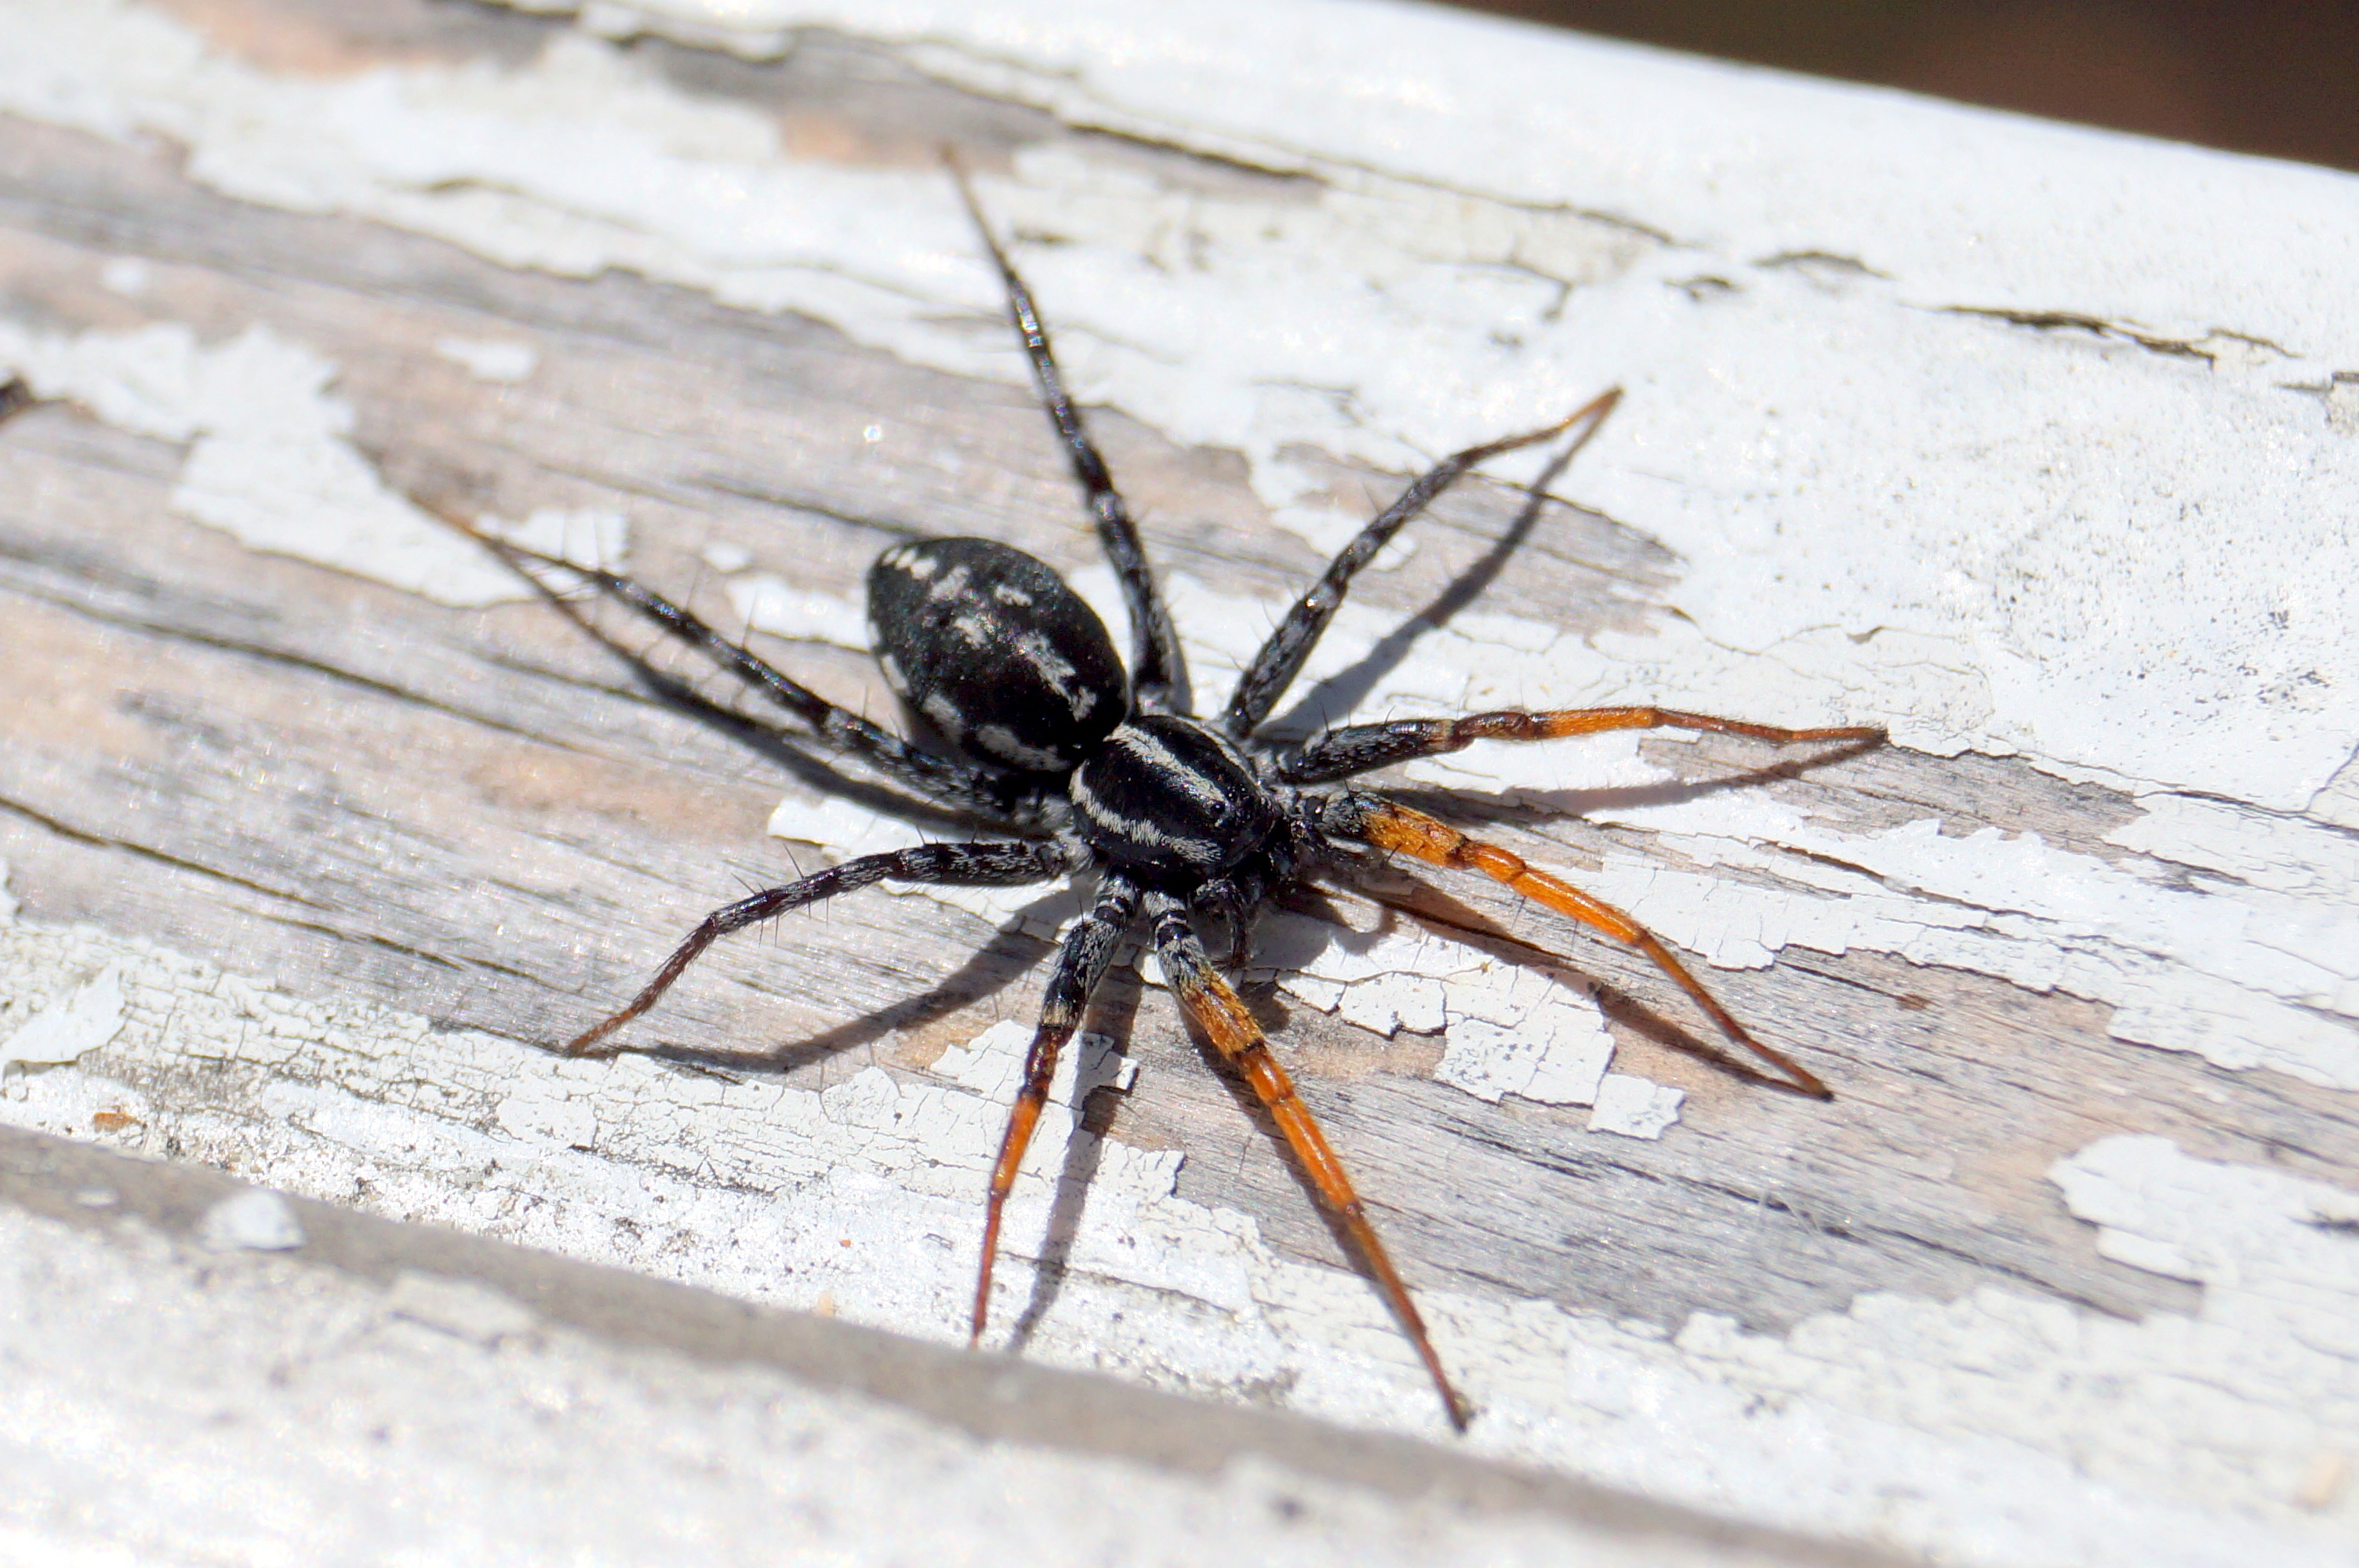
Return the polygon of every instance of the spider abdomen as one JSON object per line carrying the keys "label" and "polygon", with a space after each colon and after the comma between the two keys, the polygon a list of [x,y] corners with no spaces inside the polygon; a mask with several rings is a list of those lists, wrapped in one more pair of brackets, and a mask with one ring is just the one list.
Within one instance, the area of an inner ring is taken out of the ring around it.
{"label": "spider abdomen", "polygon": [[896,693],[962,752],[989,766],[1022,773],[1062,773],[1093,752],[1122,720],[1128,708],[1128,679],[1101,618],[1047,564],[1018,549],[981,538],[946,538],[897,546],[880,556],[868,573],[869,631],[883,671]]}
{"label": "spider abdomen", "polygon": [[1279,822],[1279,804],[1227,738],[1196,719],[1153,714],[1123,725],[1079,766],[1069,787],[1085,839],[1116,866],[1151,874],[1183,875],[1200,881],[1225,871],[1267,843]]}

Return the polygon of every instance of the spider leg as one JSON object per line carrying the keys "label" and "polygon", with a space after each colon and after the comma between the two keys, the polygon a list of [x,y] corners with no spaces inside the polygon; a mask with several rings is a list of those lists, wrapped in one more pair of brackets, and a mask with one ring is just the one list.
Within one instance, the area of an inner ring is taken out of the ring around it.
{"label": "spider leg", "polygon": [[1016,885],[1047,880],[1071,868],[1071,852],[1052,841],[934,844],[863,856],[780,886],[762,891],[712,913],[678,946],[654,977],[628,1004],[561,1046],[564,1054],[579,1056],[598,1054],[599,1044],[619,1028],[647,1012],[712,943],[724,935],[818,901],[887,880],[935,885]]}
{"label": "spider leg", "polygon": [[1404,526],[1473,467],[1493,457],[1543,441],[1585,420],[1593,427],[1610,413],[1622,394],[1614,387],[1552,426],[1462,450],[1445,459],[1411,483],[1389,507],[1368,524],[1332,560],[1318,581],[1294,604],[1241,676],[1221,722],[1231,734],[1242,737],[1257,729],[1297,675],[1341,605],[1353,579]]}
{"label": "spider leg", "polygon": [[1227,981],[1213,968],[1192,929],[1185,905],[1170,895],[1157,893],[1149,903],[1157,957],[1182,1010],[1250,1086],[1279,1130],[1298,1162],[1349,1236],[1434,1381],[1453,1428],[1464,1432],[1474,1410],[1451,1384],[1408,1292],[1393,1265],[1342,1164],[1286,1072],[1268,1050],[1264,1035]]}
{"label": "spider leg", "polygon": [[1132,677],[1135,697],[1141,711],[1170,711],[1187,685],[1184,660],[1169,614],[1154,582],[1136,528],[1079,410],[1063,384],[1048,334],[1029,291],[996,240],[953,150],[942,148],[944,161],[1006,288],[1007,311],[1028,358],[1040,399],[1066,449],[1074,473],[1084,491],[1104,550],[1119,579],[1129,612],[1133,640]]}
{"label": "spider leg", "polygon": [[1140,896],[1138,885],[1115,871],[1104,876],[1095,906],[1070,929],[1046,986],[1039,1021],[1026,1061],[1025,1078],[1011,1110],[991,1175],[980,1263],[971,1322],[971,1345],[979,1341],[986,1326],[990,1291],[1004,1207],[1046,1101],[1061,1050],[1079,1027],[1090,996],[1107,968],[1121,936],[1136,914]]}
{"label": "spider leg", "polygon": [[1547,872],[1534,869],[1509,849],[1473,839],[1433,817],[1372,794],[1353,790],[1332,797],[1321,813],[1321,831],[1448,869],[1479,871],[1525,896],[1579,921],[1646,956],[1699,1005],[1729,1041],[1781,1072],[1793,1087],[1824,1101],[1834,1098],[1822,1080],[1778,1051],[1759,1042],[1724,1008],[1663,943],[1627,914]]}
{"label": "spider leg", "polygon": [[1886,730],[1872,726],[1789,729],[1648,706],[1538,711],[1499,710],[1449,719],[1415,719],[1343,726],[1322,732],[1277,767],[1280,778],[1296,785],[1329,782],[1405,761],[1458,751],[1479,740],[1542,741],[1618,730],[1667,728],[1735,734],[1783,744],[1815,741],[1884,742]]}
{"label": "spider leg", "polygon": [[866,719],[821,697],[718,632],[693,613],[625,577],[558,559],[498,538],[445,514],[444,519],[490,547],[591,636],[637,665],[645,661],[591,622],[563,590],[578,581],[615,601],[687,645],[756,694],[804,721],[817,739],[938,803],[1013,823],[1025,820],[1024,797],[1017,786],[986,770],[917,749]]}

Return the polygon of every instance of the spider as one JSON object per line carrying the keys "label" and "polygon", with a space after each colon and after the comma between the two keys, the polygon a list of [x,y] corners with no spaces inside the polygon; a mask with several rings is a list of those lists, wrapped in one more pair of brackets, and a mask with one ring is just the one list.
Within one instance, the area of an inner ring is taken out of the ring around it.
{"label": "spider", "polygon": [[1341,1225],[1430,1377],[1452,1427],[1464,1432],[1475,1411],[1452,1384],[1420,1315],[1333,1150],[1239,996],[1210,957],[1195,926],[1200,916],[1226,924],[1232,968],[1245,959],[1253,915],[1275,890],[1305,873],[1397,855],[1450,870],[1476,871],[1646,956],[1740,1049],[1772,1065],[1800,1093],[1832,1098],[1821,1078],[1751,1034],[1658,938],[1627,915],[1524,860],[1347,779],[1492,738],[1527,741],[1660,727],[1729,733],[1771,742],[1883,742],[1877,727],[1783,728],[1649,706],[1522,711],[1339,725],[1292,746],[1258,733],[1338,610],[1355,574],[1445,489],[1485,460],[1600,423],[1620,400],[1615,387],[1550,426],[1457,451],[1424,472],[1340,552],[1271,632],[1213,721],[1190,710],[1181,650],[1131,515],[1062,381],[1039,313],[954,158],[945,161],[997,275],[1038,395],[1079,481],[1127,608],[1131,649],[1127,671],[1101,618],[1042,560],[987,538],[939,538],[895,546],[877,557],[867,578],[869,634],[886,683],[947,746],[925,750],[825,699],[635,579],[549,557],[465,525],[579,622],[567,591],[600,594],[677,640],[805,727],[781,734],[838,752],[1003,835],[861,856],[741,899],[707,915],[631,1000],[560,1047],[569,1055],[611,1054],[614,1033],[647,1012],[715,940],[794,910],[884,881],[938,885],[1018,885],[1095,871],[1094,903],[1066,930],[1046,984],[1036,1031],[988,1184],[969,1344],[984,1336],[1003,1212],[1058,1065],[1125,936],[1141,925],[1182,1013],[1256,1094],[1310,1183]]}

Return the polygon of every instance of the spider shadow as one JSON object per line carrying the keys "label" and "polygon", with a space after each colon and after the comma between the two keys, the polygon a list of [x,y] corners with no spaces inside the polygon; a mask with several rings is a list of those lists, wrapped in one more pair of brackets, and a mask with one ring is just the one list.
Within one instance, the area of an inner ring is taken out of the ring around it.
{"label": "spider shadow", "polygon": [[1595,814],[1680,805],[1796,779],[1811,772],[1889,748],[1882,738],[1830,743],[1819,750],[1702,778],[1666,780],[1634,785],[1557,790],[1521,788],[1500,794],[1417,786],[1386,788],[1382,794],[1432,813],[1478,816],[1495,823],[1533,816],[1586,817]]}
{"label": "spider shadow", "polygon": [[1070,1269],[1071,1254],[1103,1156],[1110,1119],[1099,1112],[1095,1097],[1102,1090],[1119,1094],[1114,1082],[1127,1052],[1145,982],[1114,982],[1102,987],[1091,1008],[1085,1032],[1108,1035],[1114,1047],[1098,1058],[1099,1071],[1092,1076],[1076,1076],[1071,1101],[1076,1110],[1054,1190],[1049,1216],[1035,1266],[1030,1294],[1010,1332],[1006,1347],[1011,1353],[1023,1351],[1059,1297]]}
{"label": "spider shadow", "polygon": [[705,696],[690,679],[659,668],[642,654],[636,654],[583,618],[575,617],[591,635],[623,658],[636,681],[663,704],[769,762],[815,793],[863,806],[876,813],[928,828],[1006,832],[1004,826],[928,801],[884,784],[846,773],[806,748],[814,743]]}
{"label": "spider shadow", "polygon": [[[1359,882],[1347,890],[1387,911],[1387,921],[1366,934],[1344,926],[1369,946],[1388,932],[1390,916],[1404,917],[1440,936],[1474,948],[1502,962],[1592,997],[1607,1018],[1655,1044],[1754,1086],[1811,1098],[1790,1082],[1699,1034],[1617,986],[1592,973],[1572,957],[1507,928],[1493,916],[1461,901],[1430,881],[1393,867],[1386,869],[1411,889],[1406,898]],[[1300,885],[1306,895],[1287,906],[1341,926],[1343,918],[1327,894],[1335,890],[1307,883]]]}
{"label": "spider shadow", "polygon": [[1549,488],[1595,434],[1602,421],[1593,421],[1549,462],[1527,488],[1527,500],[1507,529],[1430,601],[1383,637],[1357,662],[1313,684],[1281,715],[1262,726],[1262,733],[1275,739],[1300,739],[1327,727],[1330,715],[1352,713],[1397,667],[1426,632],[1440,629],[1485,593],[1536,526],[1549,504],[1571,505],[1548,494]]}
{"label": "spider shadow", "polygon": [[738,1050],[664,1043],[622,1048],[631,1054],[652,1057],[693,1070],[725,1074],[781,1075],[906,1029],[920,1026],[960,1011],[998,994],[1031,973],[1055,945],[1024,932],[1025,922],[1054,909],[1071,892],[1061,884],[1016,912],[951,972],[920,993],[814,1034],[765,1050]]}

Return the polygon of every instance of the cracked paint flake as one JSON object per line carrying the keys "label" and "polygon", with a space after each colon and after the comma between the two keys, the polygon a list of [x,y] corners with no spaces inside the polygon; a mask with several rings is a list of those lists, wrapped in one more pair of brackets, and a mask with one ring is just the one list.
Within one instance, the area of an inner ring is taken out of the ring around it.
{"label": "cracked paint flake", "polygon": [[[70,1064],[112,1041],[123,1026],[122,973],[118,967],[109,966],[69,994],[40,1008],[0,1042],[0,1069],[12,1063],[40,1066]],[[11,1012],[19,998],[12,992],[7,998]]]}
{"label": "cracked paint flake", "polygon": [[261,322],[227,340],[207,345],[184,324],[163,322],[128,332],[90,331],[69,335],[31,330],[0,317],[0,376],[21,374],[39,397],[72,400],[109,425],[140,435],[187,444],[187,456],[170,503],[177,513],[229,534],[248,546],[365,575],[451,605],[474,606],[526,598],[531,590],[487,554],[392,491],[349,441],[353,410],[325,391],[336,375],[332,363]]}
{"label": "cracked paint flake", "polygon": [[1644,1140],[1659,1140],[1667,1130],[1677,1121],[1685,1092],[1625,1074],[1606,1073],[1595,1090],[1593,1108],[1588,1122],[1589,1130]]}

